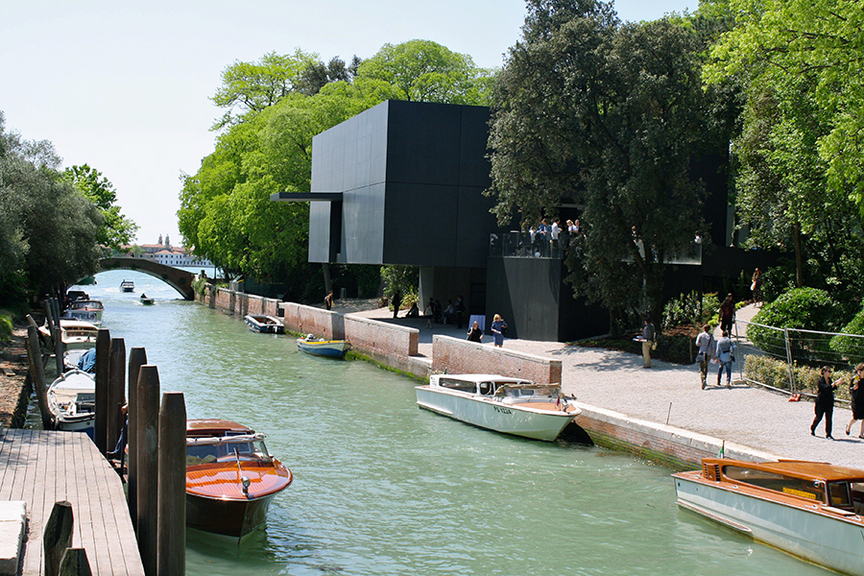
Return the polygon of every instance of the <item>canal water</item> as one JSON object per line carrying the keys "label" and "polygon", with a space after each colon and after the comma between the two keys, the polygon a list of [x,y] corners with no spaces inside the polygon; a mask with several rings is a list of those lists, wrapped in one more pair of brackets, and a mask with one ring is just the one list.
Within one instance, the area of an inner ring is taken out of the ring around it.
{"label": "canal water", "polygon": [[[299,353],[292,337],[251,333],[240,319],[181,299],[173,289],[151,276],[127,271],[99,273],[96,285],[82,288],[105,303],[103,326],[125,340],[126,348],[144,346],[149,363],[158,365],[162,391],[183,391],[189,417],[218,417],[238,421],[266,434],[268,449],[294,471],[295,483],[274,500],[265,528],[238,545],[233,541],[190,530],[187,535],[187,574],[198,576],[235,575],[454,575],[607,575],[830,574],[677,508],[670,470],[613,451],[564,442],[548,443],[518,439],[475,428],[417,408],[414,387],[417,382],[362,361],[334,361]],[[137,292],[123,295],[118,287],[123,279],[134,280]],[[142,291],[157,299],[154,306],[144,307],[137,300]]]}

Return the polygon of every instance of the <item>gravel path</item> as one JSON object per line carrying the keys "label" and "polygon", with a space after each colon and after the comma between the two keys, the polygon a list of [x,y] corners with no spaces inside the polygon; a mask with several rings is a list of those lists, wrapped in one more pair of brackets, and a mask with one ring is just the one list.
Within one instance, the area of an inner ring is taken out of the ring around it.
{"label": "gravel path", "polygon": [[[643,369],[641,356],[602,349],[578,347],[556,342],[506,340],[504,347],[562,360],[563,391],[574,394],[583,403],[618,412],[634,418],[678,427],[788,458],[822,461],[864,469],[864,439],[859,439],[860,422],[854,425],[851,436],[845,436],[845,427],[851,417],[850,410],[837,406],[834,411],[833,441],[824,438],[824,420],[819,426],[816,437],[810,435],[809,428],[814,416],[814,405],[810,402],[789,402],[787,396],[752,387],[734,380],[739,374],[734,372],[732,389],[710,386],[705,390],[701,389],[697,365],[686,366],[654,360],[651,369]],[[420,355],[431,356],[431,341],[434,333],[463,338],[467,329],[459,330],[452,326],[435,325],[432,329],[426,328],[426,319],[399,319],[395,322],[420,329]],[[393,322],[392,313],[384,309],[353,312],[364,317]],[[737,320],[749,321],[758,310],[748,306],[738,311]],[[716,382],[717,366],[711,365],[708,382]]]}

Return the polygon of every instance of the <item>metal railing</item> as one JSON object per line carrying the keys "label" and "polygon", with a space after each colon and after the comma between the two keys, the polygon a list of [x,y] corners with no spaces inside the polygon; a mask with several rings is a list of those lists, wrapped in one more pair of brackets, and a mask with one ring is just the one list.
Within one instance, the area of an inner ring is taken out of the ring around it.
{"label": "metal railing", "polygon": [[[489,245],[489,255],[502,257],[563,259],[571,253],[580,254],[586,237],[582,234],[574,235],[562,230],[558,239],[552,240],[550,233],[544,234],[513,231],[507,233],[496,233],[490,234]],[[694,241],[687,249],[676,253],[667,254],[663,261],[668,264],[691,265],[700,265],[702,261],[702,242]],[[645,252],[641,241],[637,241],[640,253],[644,256]]]}

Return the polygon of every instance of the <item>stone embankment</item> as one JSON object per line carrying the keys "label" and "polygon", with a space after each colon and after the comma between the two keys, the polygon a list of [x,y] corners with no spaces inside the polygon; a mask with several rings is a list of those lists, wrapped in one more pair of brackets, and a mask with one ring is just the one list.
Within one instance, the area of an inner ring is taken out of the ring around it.
{"label": "stone embankment", "polygon": [[[703,457],[717,455],[722,446],[726,456],[754,460],[782,457],[823,461],[864,468],[861,456],[864,440],[857,438],[860,422],[849,437],[843,432],[851,414],[846,408],[835,408],[834,441],[824,439],[824,422],[815,437],[808,433],[814,406],[808,402],[788,402],[788,397],[748,386],[741,380],[738,366],[732,388],[711,386],[702,391],[697,367],[654,361],[651,370],[643,370],[641,357],[621,352],[549,342],[506,340],[503,348],[494,348],[488,335],[481,345],[465,341],[467,326],[460,329],[452,325],[428,324],[426,319],[393,318],[388,309],[350,310],[339,300],[332,311],[216,289],[201,299],[212,306],[235,314],[260,313],[283,316],[287,327],[296,333],[350,340],[354,348],[375,361],[424,379],[432,372],[491,372],[524,377],[543,382],[561,381],[565,393],[575,395],[584,411],[577,421],[596,443],[627,450],[678,469],[696,466]],[[753,311],[741,310],[738,319],[747,320]]]}

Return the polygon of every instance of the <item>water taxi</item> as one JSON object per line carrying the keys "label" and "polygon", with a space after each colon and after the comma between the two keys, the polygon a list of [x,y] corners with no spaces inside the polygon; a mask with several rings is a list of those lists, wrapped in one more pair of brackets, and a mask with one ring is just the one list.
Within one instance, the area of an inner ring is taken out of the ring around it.
{"label": "water taxi", "polygon": [[581,411],[572,399],[562,395],[560,384],[538,384],[528,380],[488,374],[466,374],[458,375],[436,374],[431,376],[429,385],[415,387],[418,406],[443,415],[484,428],[538,440],[553,441]]}
{"label": "water taxi", "polygon": [[135,286],[133,281],[129,281],[124,279],[121,283],[120,286],[121,291],[125,293],[129,293],[134,292]]}
{"label": "water taxi", "polygon": [[273,498],[293,482],[292,472],[266,450],[263,435],[246,426],[231,421],[216,419],[187,420],[186,517],[187,527],[241,539],[264,523],[269,506]]}
{"label": "water taxi", "polygon": [[62,318],[89,322],[97,326],[101,324],[102,317],[104,310],[104,306],[102,302],[98,300],[88,299],[80,299],[70,303],[68,308],[63,313]]}
{"label": "water taxi", "polygon": [[[92,323],[88,322],[61,318],[59,322],[61,330],[61,338],[66,350],[81,349],[87,349],[95,346],[96,339],[98,335],[98,327]],[[46,339],[52,338],[51,332],[47,324],[39,327],[40,335]]]}
{"label": "water taxi", "polygon": [[864,576],[864,519],[861,515],[864,508],[864,471],[817,462],[788,460],[760,463],[718,458],[704,458],[701,470],[673,474],[678,505],[749,536],[811,562],[845,573]]}

